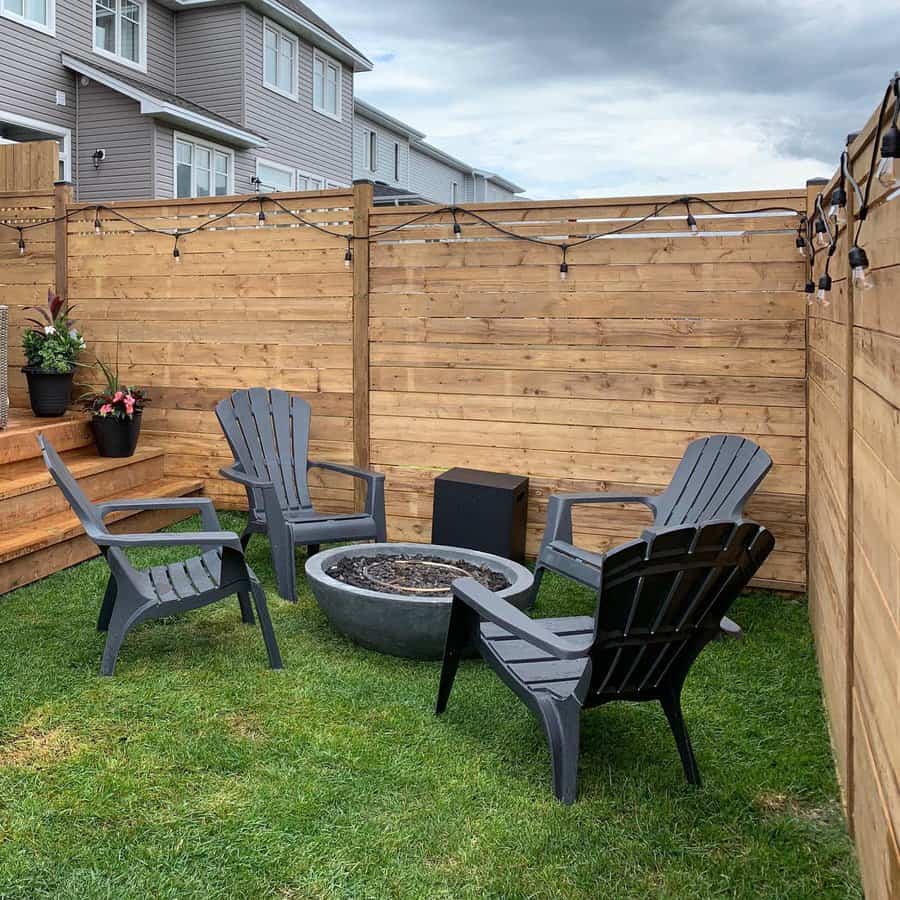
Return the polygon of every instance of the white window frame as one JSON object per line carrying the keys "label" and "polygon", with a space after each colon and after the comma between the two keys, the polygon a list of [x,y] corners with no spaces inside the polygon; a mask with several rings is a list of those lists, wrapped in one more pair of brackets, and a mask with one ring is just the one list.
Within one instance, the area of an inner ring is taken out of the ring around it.
{"label": "white window frame", "polygon": [[[296,102],[299,98],[299,66],[300,46],[299,37],[271,20],[264,18],[262,28],[262,71],[264,88]],[[276,81],[268,81],[266,70],[266,30],[272,31],[282,40],[286,41],[293,46],[293,62],[291,74],[291,91],[286,91],[277,84],[277,72],[274,73]]]}
{"label": "white window frame", "polygon": [[[343,67],[341,63],[326,54],[321,52],[318,48],[314,48],[312,62],[312,107],[315,112],[337,121],[342,121],[342,93]],[[327,71],[328,65],[336,68],[336,112],[317,106],[315,86],[316,74],[316,67],[319,60],[323,61]]]}
{"label": "white window frame", "polygon": [[[5,4],[6,0],[0,0],[0,17],[8,19],[24,26],[55,37],[56,27],[55,0],[47,0],[47,23],[45,24],[26,17],[6,9]],[[23,2],[23,10],[26,8]]]}
{"label": "white window frame", "polygon": [[[324,176],[299,169],[296,171],[297,179],[297,189],[307,191],[323,190],[326,188],[327,182]],[[320,187],[316,188],[300,188],[299,184],[301,178],[320,182]]]}
{"label": "white window frame", "polygon": [[375,130],[366,128],[364,131],[364,148],[363,152],[364,158],[364,168],[369,172],[373,173],[377,171],[377,152],[378,136]]}
{"label": "white window frame", "polygon": [[[63,180],[72,181],[72,143],[71,130],[60,126],[50,124],[37,120],[0,110],[0,122],[18,125],[53,135],[63,141],[63,146],[59,154],[59,159],[63,166]],[[18,143],[9,140],[7,143]]]}
{"label": "white window frame", "polygon": [[[91,28],[93,53],[116,62],[121,65],[143,72],[147,72],[147,52],[149,4],[146,0],[130,0],[142,8],[139,40],[139,60],[135,62],[121,55],[117,52],[111,52],[97,45],[96,24],[97,0],[92,0],[91,6],[92,10]],[[116,6],[115,20],[116,24],[116,44],[117,50],[121,50],[121,6],[122,0],[115,0]]]}
{"label": "white window frame", "polygon": [[451,182],[451,205],[457,205],[459,201],[459,183],[455,180]]}
{"label": "white window frame", "polygon": [[[174,132],[173,141],[173,195],[175,199],[201,199],[214,201],[221,196],[234,195],[235,161],[235,154],[233,150],[202,138],[197,138],[186,133]],[[195,149],[199,147],[211,151],[211,194],[207,197],[197,197],[196,190],[196,167],[192,159],[192,181],[190,197],[178,197],[178,145],[179,141],[191,144]],[[228,182],[225,195],[215,195],[215,153],[221,153],[229,158]]]}
{"label": "white window frame", "polygon": [[[258,179],[260,166],[265,166],[272,169],[277,170],[288,175],[290,179],[291,186],[288,190],[292,191],[296,190],[296,170],[289,166],[277,163],[261,158],[257,158],[256,163],[256,175]],[[260,188],[264,193],[273,190],[264,184],[260,184]]]}

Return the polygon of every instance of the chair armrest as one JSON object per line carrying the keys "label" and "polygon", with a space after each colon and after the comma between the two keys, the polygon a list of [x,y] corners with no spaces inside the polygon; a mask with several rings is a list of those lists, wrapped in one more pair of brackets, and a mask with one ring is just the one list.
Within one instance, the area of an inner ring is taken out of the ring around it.
{"label": "chair armrest", "polygon": [[592,641],[576,642],[555,634],[541,624],[539,620],[533,620],[501,597],[493,593],[472,578],[456,579],[452,584],[453,595],[477,613],[481,619],[489,621],[502,627],[519,638],[552,655],[558,659],[570,659],[583,658],[588,654]]}
{"label": "chair armrest", "polygon": [[243,556],[243,549],[236,533],[224,531],[206,532],[148,533],[138,534],[115,534],[107,533],[89,535],[99,546],[124,549],[148,547],[166,547],[197,546],[208,549],[219,548],[228,548],[236,551]]}
{"label": "chair armrest", "polygon": [[383,474],[346,464],[341,464],[319,461],[308,461],[307,468],[318,468],[343,474],[373,483],[379,479],[383,480],[385,477]]}
{"label": "chair armrest", "polygon": [[140,510],[188,509],[195,509],[200,512],[203,529],[207,532],[214,532],[220,529],[219,520],[214,506],[210,498],[192,497],[172,498],[117,500],[98,503],[97,509],[101,518],[114,511]]}
{"label": "chair armrest", "polygon": [[577,505],[588,504],[619,503],[640,503],[650,508],[655,514],[657,510],[654,498],[642,495],[618,493],[571,493],[551,495],[548,506],[546,529],[542,541],[541,550],[557,539],[570,543],[573,541],[572,516],[572,508]]}
{"label": "chair armrest", "polygon": [[230,467],[222,467],[219,471],[220,475],[224,478],[238,483],[248,487],[261,489],[274,486],[272,482],[248,474],[237,464]]}

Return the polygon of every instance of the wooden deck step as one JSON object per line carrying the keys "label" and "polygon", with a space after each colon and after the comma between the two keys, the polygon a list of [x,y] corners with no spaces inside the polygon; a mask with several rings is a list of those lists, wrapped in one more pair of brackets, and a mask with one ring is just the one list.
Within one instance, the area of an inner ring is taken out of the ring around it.
{"label": "wooden deck step", "polygon": [[[164,477],[164,452],[156,448],[142,447],[130,458],[116,459],[99,457],[92,446],[63,452],[61,457],[90,499],[115,496],[140,484],[159,480]],[[34,520],[70,509],[64,497],[56,487],[42,460],[38,458],[20,461],[0,467],[0,523]]]}
{"label": "wooden deck step", "polygon": [[93,441],[87,417],[77,413],[71,413],[59,418],[37,418],[28,410],[10,408],[7,428],[0,432],[0,465],[41,457],[37,440],[37,435],[42,432],[48,437],[56,450],[60,453],[77,448],[89,446]]}
{"label": "wooden deck step", "polygon": [[[75,515],[67,510],[28,521],[23,521],[21,526],[5,532],[0,539],[0,593],[4,593],[97,555],[97,548],[85,535]],[[161,478],[150,482],[143,482],[127,490],[116,490],[101,499],[131,499],[191,496],[200,493],[203,484],[199,480],[180,478]],[[111,514],[106,520],[112,531],[139,532],[154,531],[193,515],[195,510],[169,510],[148,512],[120,512]]]}

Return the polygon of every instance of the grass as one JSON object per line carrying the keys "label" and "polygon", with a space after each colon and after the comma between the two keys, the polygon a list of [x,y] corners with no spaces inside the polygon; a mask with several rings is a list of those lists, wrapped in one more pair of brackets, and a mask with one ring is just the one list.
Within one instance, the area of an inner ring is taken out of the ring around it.
{"label": "grass", "polygon": [[[97,559],[7,595],[0,606],[0,898],[179,898],[552,898],[854,898],[862,895],[838,800],[805,604],[762,593],[740,599],[732,614],[746,629],[745,641],[715,644],[701,657],[687,685],[685,707],[705,785],[700,791],[686,785],[662,712],[650,704],[609,706],[585,716],[579,802],[568,809],[553,801],[545,740],[535,720],[493,674],[475,662],[463,664],[447,715],[432,716],[438,664],[403,661],[359,649],[332,632],[304,585],[297,607],[277,599],[265,539],[251,544],[250,559],[266,587],[287,670],[268,671],[259,631],[241,626],[236,601],[140,627],[126,639],[114,679],[97,676],[103,639],[93,627],[108,570]],[[559,579],[547,579],[537,613],[569,614],[590,609],[590,596]],[[165,561],[165,552],[146,551],[140,563]],[[226,527],[240,529],[241,517],[225,515]]]}

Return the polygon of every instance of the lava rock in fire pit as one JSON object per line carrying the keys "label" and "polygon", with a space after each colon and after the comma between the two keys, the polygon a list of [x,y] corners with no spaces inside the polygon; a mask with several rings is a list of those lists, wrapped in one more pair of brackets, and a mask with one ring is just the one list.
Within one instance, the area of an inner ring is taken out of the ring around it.
{"label": "lava rock in fire pit", "polygon": [[462,560],[457,560],[425,555],[404,556],[398,555],[380,555],[372,557],[359,557],[345,556],[324,570],[329,576],[352,586],[374,591],[445,599],[451,597],[451,584],[456,578],[471,577],[495,593],[510,588],[510,582],[504,575],[485,566]]}

